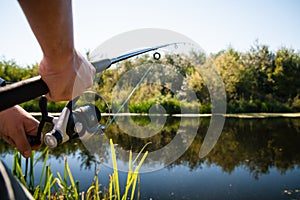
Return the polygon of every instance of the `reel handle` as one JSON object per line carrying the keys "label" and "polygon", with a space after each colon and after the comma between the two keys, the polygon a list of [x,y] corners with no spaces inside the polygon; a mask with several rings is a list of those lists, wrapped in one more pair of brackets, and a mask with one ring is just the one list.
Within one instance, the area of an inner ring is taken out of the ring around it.
{"label": "reel handle", "polygon": [[41,97],[39,101],[39,107],[41,111],[42,115],[42,117],[40,123],[38,127],[37,135],[35,136],[28,135],[26,136],[28,141],[31,146],[38,145],[40,145],[42,143],[41,140],[42,131],[46,121],[52,123],[53,117],[52,117],[48,115],[47,102],[47,98],[45,96],[41,96]]}
{"label": "reel handle", "polygon": [[28,141],[30,145],[31,146],[40,145],[41,143],[41,138],[37,136],[26,135]]}

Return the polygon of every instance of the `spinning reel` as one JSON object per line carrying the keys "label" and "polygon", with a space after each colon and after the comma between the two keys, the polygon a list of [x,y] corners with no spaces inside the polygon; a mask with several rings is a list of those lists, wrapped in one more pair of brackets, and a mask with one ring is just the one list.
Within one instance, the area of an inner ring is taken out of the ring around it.
{"label": "spinning reel", "polygon": [[53,117],[48,115],[47,102],[46,97],[42,96],[39,101],[39,105],[42,114],[42,118],[39,125],[38,130],[37,136],[27,136],[30,145],[41,145],[41,140],[40,140],[45,123],[53,123],[53,129],[49,132],[45,134],[43,138],[46,145],[51,148],[54,148],[63,143],[67,141],[75,138],[86,139],[91,136],[97,134],[104,134],[105,125],[100,124],[101,117],[101,113],[99,109],[95,104],[91,103],[84,103],[81,105],[77,104],[84,95],[91,95],[98,99],[100,98],[105,104],[109,113],[109,107],[107,103],[103,97],[92,92],[86,92],[81,96],[69,101],[63,109],[59,117]]}

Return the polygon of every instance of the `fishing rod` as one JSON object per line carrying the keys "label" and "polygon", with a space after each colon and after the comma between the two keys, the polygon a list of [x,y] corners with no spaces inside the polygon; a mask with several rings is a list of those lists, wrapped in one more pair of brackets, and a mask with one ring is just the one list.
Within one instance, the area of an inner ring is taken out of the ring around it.
{"label": "fishing rod", "polygon": [[[48,115],[47,104],[47,99],[43,96],[49,92],[49,89],[46,84],[41,78],[40,75],[32,78],[8,85],[0,88],[0,111],[4,110],[18,104],[40,97],[39,106],[42,114],[42,118],[39,125],[37,136],[27,136],[28,141],[32,146],[41,144],[41,138],[42,130],[46,122],[50,122],[54,125],[53,129],[44,136],[44,143],[51,148],[53,148],[60,144],[65,142],[72,138],[79,137],[83,138],[87,135],[92,135],[98,133],[102,133],[105,128],[103,125],[99,124],[101,117],[101,113],[95,105],[91,104],[87,104],[80,107],[76,107],[76,103],[80,97],[77,97],[67,103],[58,118],[55,118]],[[113,64],[148,52],[157,50],[166,47],[174,45],[176,48],[179,43],[171,43],[157,46],[143,49],[125,54],[111,59],[108,58],[99,60],[91,63],[95,68],[97,74],[109,68]],[[160,59],[160,54],[156,51],[153,56],[156,60]]]}

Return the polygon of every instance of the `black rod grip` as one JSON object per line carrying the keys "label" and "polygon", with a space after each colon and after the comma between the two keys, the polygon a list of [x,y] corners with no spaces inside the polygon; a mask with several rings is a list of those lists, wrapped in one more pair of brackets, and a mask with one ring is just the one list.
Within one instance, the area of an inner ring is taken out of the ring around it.
{"label": "black rod grip", "polygon": [[0,111],[4,110],[13,106],[33,99],[42,95],[46,94],[50,91],[49,90],[46,84],[41,78],[40,76],[38,76],[28,79],[9,85],[0,88]]}

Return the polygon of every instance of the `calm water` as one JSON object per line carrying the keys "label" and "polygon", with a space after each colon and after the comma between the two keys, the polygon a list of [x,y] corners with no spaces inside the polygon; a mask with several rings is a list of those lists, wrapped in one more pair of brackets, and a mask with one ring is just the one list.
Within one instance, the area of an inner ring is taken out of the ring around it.
{"label": "calm water", "polygon": [[[300,199],[300,118],[295,118],[243,119],[227,118],[222,134],[212,151],[201,160],[198,155],[201,145],[207,130],[211,118],[201,118],[198,132],[187,151],[178,159],[167,166],[155,171],[141,174],[141,199]],[[64,155],[68,159],[74,178],[80,181],[80,189],[85,190],[91,182],[97,166],[94,156],[83,145],[79,139],[51,151],[49,163],[53,172],[58,171],[63,173]],[[129,136],[121,131],[117,126],[112,126],[106,131],[106,135],[112,138],[118,144],[117,149],[138,151],[143,145],[150,141],[153,142],[146,148],[151,152],[164,148],[175,136],[180,124],[180,118],[169,118],[160,133],[145,139]],[[100,167],[100,180],[103,186],[108,186],[108,174],[112,173],[109,160],[109,149],[105,150],[107,146],[98,142],[105,149],[100,152],[104,163]],[[0,157],[11,167],[13,149],[1,142],[0,149]],[[160,159],[145,162],[144,167],[152,167],[154,162],[156,167],[164,166],[165,158],[169,155],[162,155]],[[119,160],[118,166],[125,168],[128,157],[120,152],[117,156]],[[150,122],[148,118],[135,117],[134,121],[141,125],[146,125]],[[190,118],[183,123],[184,127],[193,126],[194,118]],[[126,173],[121,172],[120,182],[124,184]],[[37,165],[36,174],[41,169]]]}

